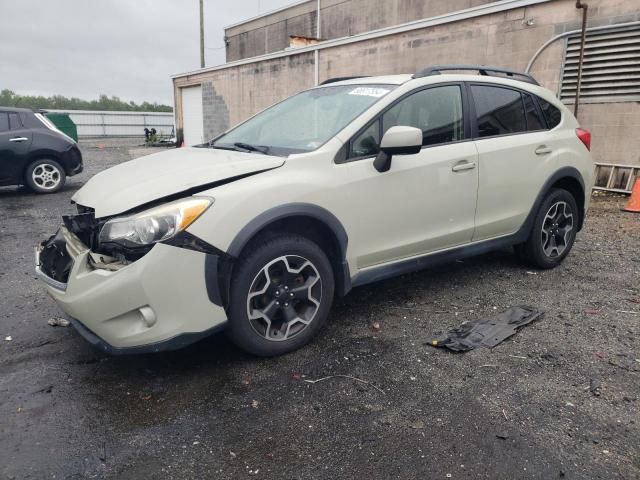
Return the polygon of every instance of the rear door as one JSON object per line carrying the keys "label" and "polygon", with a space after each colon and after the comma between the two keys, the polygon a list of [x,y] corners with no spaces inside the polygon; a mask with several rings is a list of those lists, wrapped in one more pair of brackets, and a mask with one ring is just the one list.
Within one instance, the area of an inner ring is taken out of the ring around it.
{"label": "rear door", "polygon": [[530,211],[539,192],[556,162],[554,151],[553,134],[549,133],[538,106],[531,95],[517,89],[494,84],[471,83],[470,88],[476,121],[473,126],[475,143],[479,154],[479,189],[473,241],[479,241],[514,233],[521,227]]}
{"label": "rear door", "polygon": [[22,175],[25,168],[32,139],[32,134],[31,130],[24,127],[19,112],[0,112],[0,183],[7,184],[22,183]]}

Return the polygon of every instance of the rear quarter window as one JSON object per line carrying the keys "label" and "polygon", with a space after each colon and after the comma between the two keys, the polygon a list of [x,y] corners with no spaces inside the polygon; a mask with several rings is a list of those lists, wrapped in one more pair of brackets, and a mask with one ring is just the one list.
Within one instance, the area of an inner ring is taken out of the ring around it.
{"label": "rear quarter window", "polygon": [[539,97],[536,97],[543,113],[548,128],[551,129],[555,128],[561,121],[562,115],[560,110],[556,107],[547,101]]}

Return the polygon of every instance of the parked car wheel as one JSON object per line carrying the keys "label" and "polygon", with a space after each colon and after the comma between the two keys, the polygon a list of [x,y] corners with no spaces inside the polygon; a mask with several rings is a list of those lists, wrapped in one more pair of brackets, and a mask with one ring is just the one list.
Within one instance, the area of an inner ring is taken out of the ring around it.
{"label": "parked car wheel", "polygon": [[528,264],[538,268],[547,269],[553,268],[560,264],[569,253],[574,243],[578,227],[578,209],[576,201],[571,193],[563,189],[552,189],[542,203],[536,215],[530,236],[526,242],[515,247],[516,253],[521,260]]}
{"label": "parked car wheel", "polygon": [[260,356],[275,356],[298,349],[310,341],[325,324],[333,300],[334,290],[334,277],[330,262],[325,254],[314,242],[298,235],[284,235],[271,238],[256,246],[237,266],[232,279],[230,304],[228,309],[229,319],[228,335],[237,346],[252,354]]}
{"label": "parked car wheel", "polygon": [[34,191],[38,193],[53,193],[58,191],[64,186],[66,179],[66,175],[64,170],[60,164],[54,160],[50,159],[40,159],[31,163],[27,168],[25,174],[26,185]]}

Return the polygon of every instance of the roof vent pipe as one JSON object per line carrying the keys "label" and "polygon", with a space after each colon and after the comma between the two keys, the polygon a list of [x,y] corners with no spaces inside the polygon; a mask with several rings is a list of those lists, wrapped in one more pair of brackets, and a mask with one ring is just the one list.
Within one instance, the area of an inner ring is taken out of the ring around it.
{"label": "roof vent pipe", "polygon": [[577,72],[577,81],[574,108],[574,115],[577,119],[579,105],[579,101],[581,86],[585,44],[586,38],[587,22],[588,4],[581,2],[581,0],[576,0],[576,9],[582,9],[582,19],[581,38],[579,54],[579,58]]}

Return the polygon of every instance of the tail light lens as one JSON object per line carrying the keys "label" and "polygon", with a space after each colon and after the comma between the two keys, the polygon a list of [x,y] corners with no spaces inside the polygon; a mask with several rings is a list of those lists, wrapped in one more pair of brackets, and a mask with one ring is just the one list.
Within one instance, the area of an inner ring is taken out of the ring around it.
{"label": "tail light lens", "polygon": [[591,141],[591,134],[588,130],[580,128],[576,128],[575,132],[580,141],[584,144],[589,151],[590,151]]}

